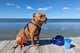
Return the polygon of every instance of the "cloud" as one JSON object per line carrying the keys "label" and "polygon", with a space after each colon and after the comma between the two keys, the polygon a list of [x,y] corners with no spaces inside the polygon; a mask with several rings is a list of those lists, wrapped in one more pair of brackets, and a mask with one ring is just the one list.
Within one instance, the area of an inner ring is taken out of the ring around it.
{"label": "cloud", "polygon": [[26,9],[30,10],[34,10],[35,12],[35,10],[40,11],[46,11],[54,7],[50,6],[46,7],[41,8],[43,7],[36,8],[36,9],[31,6],[27,6]]}
{"label": "cloud", "polygon": [[10,3],[8,2],[4,5],[12,7],[21,8],[21,6],[14,3]]}
{"label": "cloud", "polygon": [[47,8],[39,8],[36,10],[40,10],[38,11],[43,10],[47,11],[49,9]]}
{"label": "cloud", "polygon": [[67,7],[63,7],[63,10],[69,10],[71,8]]}
{"label": "cloud", "polygon": [[50,6],[49,7],[39,8],[36,10],[42,11],[46,11],[54,7]]}
{"label": "cloud", "polygon": [[62,8],[65,12],[68,11],[80,11],[80,10],[79,6],[78,8],[73,7],[75,8],[68,7],[64,7]]}
{"label": "cloud", "polygon": [[7,6],[14,6],[16,4],[12,3],[6,3]]}
{"label": "cloud", "polygon": [[33,10],[35,9],[31,6],[27,6],[27,9],[32,10]]}

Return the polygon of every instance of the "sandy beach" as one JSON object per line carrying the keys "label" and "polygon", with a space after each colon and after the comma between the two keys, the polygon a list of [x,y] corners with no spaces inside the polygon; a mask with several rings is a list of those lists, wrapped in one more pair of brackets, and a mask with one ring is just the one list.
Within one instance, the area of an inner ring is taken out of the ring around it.
{"label": "sandy beach", "polygon": [[[22,52],[23,53],[54,53],[52,52],[57,53],[80,53],[80,38],[78,37],[71,37],[72,41],[72,43],[70,43],[76,47],[73,47],[69,49],[65,49],[65,47],[64,46],[60,46],[54,45],[51,43],[50,44],[50,39],[42,39],[41,42],[41,46],[40,44],[39,48],[29,47],[32,45],[30,45],[23,47]],[[20,49],[19,51],[19,47],[18,47],[15,49],[11,48],[14,46],[15,46],[15,40],[2,40],[4,41],[0,41],[0,53],[19,53]]]}

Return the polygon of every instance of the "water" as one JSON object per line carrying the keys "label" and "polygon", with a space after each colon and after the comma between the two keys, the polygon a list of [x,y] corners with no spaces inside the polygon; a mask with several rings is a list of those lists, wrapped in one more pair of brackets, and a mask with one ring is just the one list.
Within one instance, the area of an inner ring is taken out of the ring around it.
{"label": "water", "polygon": [[[48,22],[45,24],[43,24],[41,32],[41,37],[46,37],[50,35],[50,37],[56,36],[57,34],[64,35],[66,37],[79,37],[80,35],[80,22],[79,21],[77,22],[62,22],[64,21],[60,22],[56,21],[54,23],[54,20],[50,20],[52,21],[48,20]],[[0,40],[9,39],[15,39],[16,35],[20,29],[24,27],[26,24],[27,23],[29,22],[25,22],[21,21],[23,22],[0,22]],[[27,21],[29,21],[28,19]]]}

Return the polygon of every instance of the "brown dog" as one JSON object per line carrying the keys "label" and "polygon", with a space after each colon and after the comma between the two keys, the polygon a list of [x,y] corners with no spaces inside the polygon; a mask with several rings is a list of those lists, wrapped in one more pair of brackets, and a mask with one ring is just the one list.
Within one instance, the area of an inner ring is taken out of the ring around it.
{"label": "brown dog", "polygon": [[22,28],[17,35],[16,40],[16,45],[19,46],[20,45],[22,47],[26,41],[27,39],[31,39],[32,43],[32,46],[35,46],[34,41],[34,37],[37,37],[38,43],[41,41],[39,41],[40,37],[39,36],[42,24],[46,22],[47,20],[47,18],[45,14],[39,13],[34,13],[33,16],[33,18],[30,23],[27,23],[29,24],[25,26],[23,30]]}

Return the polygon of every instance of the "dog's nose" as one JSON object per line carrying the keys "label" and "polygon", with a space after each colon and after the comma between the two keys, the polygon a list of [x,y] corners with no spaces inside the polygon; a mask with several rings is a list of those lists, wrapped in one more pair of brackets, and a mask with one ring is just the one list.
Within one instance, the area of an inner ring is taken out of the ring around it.
{"label": "dog's nose", "polygon": [[46,16],[46,20],[47,22],[47,18]]}

